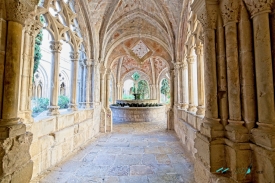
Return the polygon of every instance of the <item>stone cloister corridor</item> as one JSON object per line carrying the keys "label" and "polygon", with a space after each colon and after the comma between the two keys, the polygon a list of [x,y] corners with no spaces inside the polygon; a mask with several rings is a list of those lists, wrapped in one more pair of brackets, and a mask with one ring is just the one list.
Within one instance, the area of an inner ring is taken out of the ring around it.
{"label": "stone cloister corridor", "polygon": [[91,143],[60,165],[53,168],[45,175],[40,176],[31,183],[41,182],[42,183],[49,183],[56,182],[61,183],[70,182],[80,183],[84,182],[113,183],[145,183],[150,182],[167,183],[178,182],[193,183],[194,181],[192,157],[188,157],[188,152],[184,150],[179,140],[174,132],[166,130],[166,123],[151,123],[145,122],[143,123],[118,123],[114,124],[113,132],[109,134],[100,134],[97,138],[93,139]]}
{"label": "stone cloister corridor", "polygon": [[176,182],[209,183],[275,183],[275,0],[0,0],[0,183],[69,182]]}

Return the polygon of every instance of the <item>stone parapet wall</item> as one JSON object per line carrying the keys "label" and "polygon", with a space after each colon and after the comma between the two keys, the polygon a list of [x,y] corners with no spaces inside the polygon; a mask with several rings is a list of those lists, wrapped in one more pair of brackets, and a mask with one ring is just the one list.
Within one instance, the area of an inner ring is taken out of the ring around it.
{"label": "stone parapet wall", "polygon": [[197,133],[200,129],[200,126],[203,120],[202,117],[186,111],[187,110],[178,110],[178,117],[175,121],[174,126],[175,124],[175,130],[178,136],[181,140],[183,145],[192,155],[195,159],[195,154],[197,151],[194,146],[196,135],[197,137]]}
{"label": "stone parapet wall", "polygon": [[113,121],[114,122],[165,122],[167,121],[166,108],[165,106],[157,107],[117,107],[111,106]]}
{"label": "stone parapet wall", "polygon": [[82,146],[86,144],[91,139],[99,132],[99,124],[96,124],[93,119],[93,114],[94,110],[81,110],[73,112],[66,112],[62,114],[57,116],[47,117],[38,120],[28,126],[28,131],[33,132],[33,140],[30,149],[31,158],[34,164],[33,169],[33,173],[32,177],[34,178],[41,174],[51,167],[59,163],[76,151]]}

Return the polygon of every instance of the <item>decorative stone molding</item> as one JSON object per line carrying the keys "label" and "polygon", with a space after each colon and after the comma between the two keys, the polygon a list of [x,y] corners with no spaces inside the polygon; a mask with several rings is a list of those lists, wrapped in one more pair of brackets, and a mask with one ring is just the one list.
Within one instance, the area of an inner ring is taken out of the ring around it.
{"label": "decorative stone molding", "polygon": [[251,16],[252,18],[258,14],[260,13],[267,12],[271,12],[271,8],[274,3],[274,0],[244,0],[245,3],[248,9],[251,14]]}
{"label": "decorative stone molding", "polygon": [[85,59],[84,62],[85,66],[87,67],[92,65],[93,61],[93,59]]}
{"label": "decorative stone molding", "polygon": [[100,69],[99,67],[100,74],[105,74],[106,69],[104,65],[102,64],[100,64]]}
{"label": "decorative stone molding", "polygon": [[216,0],[206,1],[208,0],[195,0],[191,6],[192,11],[194,11],[197,15],[198,20],[200,21],[204,30],[209,29],[214,29],[216,28],[216,24],[218,12],[218,6],[217,8],[218,1]]}
{"label": "decorative stone molding", "polygon": [[61,52],[62,48],[62,43],[59,41],[51,41],[50,44],[51,44],[50,47],[51,51],[54,52]]}
{"label": "decorative stone molding", "polygon": [[204,54],[203,53],[203,47],[201,45],[197,45],[195,48],[195,52],[197,56],[200,55]]}
{"label": "decorative stone molding", "polygon": [[189,56],[188,58],[187,56],[187,62],[188,64],[192,64],[196,61],[195,60],[193,56]]}
{"label": "decorative stone molding", "polygon": [[238,0],[221,0],[220,3],[221,14],[222,16],[224,25],[225,25],[229,23],[233,23],[238,22],[239,14],[239,10],[240,4]]}
{"label": "decorative stone molding", "polygon": [[59,110],[60,106],[48,106],[48,110],[49,108],[47,115],[50,116],[59,115],[60,114]]}
{"label": "decorative stone molding", "polygon": [[29,13],[35,10],[35,6],[38,4],[39,0],[5,0],[6,10],[6,16],[8,21],[12,21],[17,22],[23,25],[25,22],[25,21],[29,15]]}
{"label": "decorative stone molding", "polygon": [[71,61],[79,61],[79,54],[80,56],[79,52],[70,52],[70,55]]}

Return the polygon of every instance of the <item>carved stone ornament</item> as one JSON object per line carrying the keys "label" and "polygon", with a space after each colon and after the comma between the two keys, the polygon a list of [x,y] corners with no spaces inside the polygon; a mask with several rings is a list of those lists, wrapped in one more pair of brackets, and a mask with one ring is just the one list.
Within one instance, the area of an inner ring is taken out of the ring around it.
{"label": "carved stone ornament", "polygon": [[264,12],[271,12],[271,7],[274,3],[274,0],[244,0],[245,3],[251,15],[251,17],[253,17],[255,16],[259,13]]}
{"label": "carved stone ornament", "polygon": [[12,21],[17,22],[21,24],[24,24],[30,12],[34,11],[35,10],[35,6],[38,4],[39,0],[3,0],[5,1],[6,9],[6,16],[8,21]]}
{"label": "carved stone ornament", "polygon": [[61,52],[62,48],[62,43],[58,41],[51,41],[50,44],[51,42],[50,49],[54,52]]}
{"label": "carved stone ornament", "polygon": [[202,50],[203,52],[202,47],[201,45],[197,45],[194,49],[195,49],[195,52],[197,56],[200,55],[204,54],[203,53]]}
{"label": "carved stone ornament", "polygon": [[79,54],[80,56],[79,52],[70,52],[70,57],[72,61],[79,61]]}
{"label": "carved stone ornament", "polygon": [[221,14],[223,19],[224,25],[225,25],[232,22],[238,22],[239,16],[239,9],[240,5],[238,0],[221,0],[220,3]]}
{"label": "carved stone ornament", "polygon": [[93,61],[93,59],[85,59],[84,62],[87,67],[92,65]]}
{"label": "carved stone ornament", "polygon": [[188,64],[192,64],[196,61],[195,60],[193,56],[189,56],[188,58],[187,56],[187,60]]}
{"label": "carved stone ornament", "polygon": [[204,29],[204,30],[209,29],[215,29],[216,27],[217,18],[218,12],[217,1],[213,0],[211,3],[205,0],[195,0],[191,6],[192,11],[194,11],[197,15],[198,20],[200,21]]}

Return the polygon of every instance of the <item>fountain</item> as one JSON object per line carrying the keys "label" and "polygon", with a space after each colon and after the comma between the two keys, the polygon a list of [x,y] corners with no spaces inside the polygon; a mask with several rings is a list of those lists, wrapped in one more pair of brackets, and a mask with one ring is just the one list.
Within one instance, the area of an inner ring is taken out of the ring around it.
{"label": "fountain", "polygon": [[134,73],[132,77],[134,80],[134,87],[132,88],[133,94],[135,98],[134,100],[118,100],[117,99],[116,104],[112,104],[110,107],[112,111],[113,122],[162,122],[166,121],[166,116],[165,112],[166,106],[159,104],[157,100],[155,99],[141,99],[141,95],[138,91],[138,83],[139,75],[136,71],[136,73]]}

